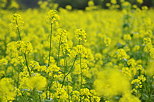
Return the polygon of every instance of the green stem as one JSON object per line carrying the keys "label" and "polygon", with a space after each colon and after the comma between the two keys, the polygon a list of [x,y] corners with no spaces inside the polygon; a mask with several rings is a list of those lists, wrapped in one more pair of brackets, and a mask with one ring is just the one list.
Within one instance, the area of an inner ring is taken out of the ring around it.
{"label": "green stem", "polygon": [[26,61],[26,66],[28,70],[29,75],[31,78],[31,73],[28,63],[27,55],[24,53],[25,63]]}
{"label": "green stem", "polygon": [[[67,87],[68,91],[67,90],[68,96],[68,101],[70,102],[70,94],[69,96],[70,93],[69,88],[67,83]],[[67,81],[68,83],[68,79],[67,77]]]}
{"label": "green stem", "polygon": [[70,69],[67,74],[66,73],[63,79],[62,85],[61,89],[63,86],[66,78],[72,71],[77,58],[77,54],[74,59],[73,63]]}
{"label": "green stem", "polygon": [[50,60],[51,53],[52,43],[52,22],[51,24],[51,31],[49,37],[50,41],[50,45],[48,46],[50,46],[49,51],[49,55],[48,64],[48,68],[50,66],[50,62],[51,58]]}
{"label": "green stem", "polygon": [[83,75],[82,77],[82,72],[81,59],[81,53],[80,55],[80,64],[81,76],[81,84],[80,89],[82,89],[82,85],[83,79],[82,80]]}
{"label": "green stem", "polygon": [[[82,80],[83,82],[82,76],[82,72],[81,59],[81,53],[80,51],[79,57],[80,63],[79,61],[80,65],[80,72],[81,70],[80,74],[81,72],[80,76],[81,74],[81,80],[80,78],[81,82],[80,85],[80,89],[82,89]],[[80,95],[80,102],[82,102],[82,98],[81,100],[82,97]],[[79,45],[81,45],[81,42],[79,38]],[[80,50],[81,52],[81,49]]]}
{"label": "green stem", "polygon": [[57,64],[59,66],[60,54],[61,41],[61,34],[60,36],[58,48],[58,56],[57,61],[58,59]]}
{"label": "green stem", "polygon": [[[22,40],[19,27],[18,22],[16,17],[16,24],[17,28],[16,26],[17,30],[17,31],[19,38],[20,42]],[[31,72],[28,65],[28,62],[26,53],[24,53],[24,56],[26,64],[29,74],[29,76],[31,76]]]}
{"label": "green stem", "polygon": [[[50,59],[51,61],[50,57],[51,55],[52,41],[52,34],[53,30],[51,29],[53,29],[52,24],[51,22],[50,28],[49,41],[50,39],[49,44],[50,42],[49,49],[49,54],[48,59],[48,63],[47,67],[51,66],[50,65]],[[46,93],[46,99],[50,98],[50,93],[48,95],[48,92],[50,92],[49,80],[49,78],[46,79],[48,79],[48,83]]]}
{"label": "green stem", "polygon": [[6,57],[7,44],[7,36],[5,34],[4,45],[4,57]]}
{"label": "green stem", "polygon": [[[80,67],[81,75],[80,73],[81,77],[81,81],[80,90],[82,87],[82,80],[83,82],[82,77],[82,72],[81,59],[81,52],[79,56],[80,63]],[[81,42],[79,38],[79,45],[81,45]],[[81,49],[80,48],[80,50],[81,50]]]}
{"label": "green stem", "polygon": [[18,23],[17,19],[16,18],[16,23],[17,27],[16,27],[19,38],[19,40],[23,40],[21,39],[21,35]]}

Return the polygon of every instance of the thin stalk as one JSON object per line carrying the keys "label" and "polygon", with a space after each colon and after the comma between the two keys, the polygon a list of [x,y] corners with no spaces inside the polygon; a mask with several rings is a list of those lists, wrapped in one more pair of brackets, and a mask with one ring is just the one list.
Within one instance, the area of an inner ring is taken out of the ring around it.
{"label": "thin stalk", "polygon": [[[79,56],[80,64],[80,69],[81,73],[80,71],[81,75],[80,73],[81,77],[81,81],[80,90],[82,87],[82,80],[83,82],[82,75],[82,70],[81,61],[82,63],[81,58],[81,52]],[[81,42],[79,38],[79,45],[81,45]],[[80,50],[81,50],[81,49],[80,48]]]}
{"label": "thin stalk", "polygon": [[82,83],[83,81],[82,76],[82,72],[81,59],[81,53],[80,55],[80,67],[81,73],[80,71],[81,75],[81,84],[80,89],[82,89]]}
{"label": "thin stalk", "polygon": [[66,78],[72,71],[77,58],[77,54],[74,59],[73,63],[70,69],[67,74],[66,73],[63,79],[62,85],[61,89],[63,86]]}
{"label": "thin stalk", "polygon": [[[82,72],[81,59],[81,51],[79,55],[79,59],[80,63],[79,61],[80,67],[80,72],[81,70],[80,74],[81,72],[80,76],[81,74],[81,80],[80,78],[81,82],[80,85],[80,89],[82,89],[82,80],[83,82],[82,76]],[[81,42],[79,38],[79,45],[81,45]],[[82,102],[81,95],[80,97],[80,102]],[[80,48],[80,50],[81,50],[81,49]]]}
{"label": "thin stalk", "polygon": [[[16,25],[17,27],[16,28],[19,39],[20,41],[21,39],[21,37],[19,27],[17,19],[14,21],[16,21]],[[17,84],[17,89],[19,86],[19,69],[18,71],[18,75]],[[18,93],[17,92],[17,94],[18,94]]]}
{"label": "thin stalk", "polygon": [[23,40],[21,39],[21,35],[18,23],[17,19],[16,18],[16,23],[17,27],[16,27],[19,38],[19,40]]}
{"label": "thin stalk", "polygon": [[[66,75],[66,69],[68,69],[68,66],[67,66],[67,57],[64,58],[64,70],[63,69],[64,77]],[[63,56],[65,56],[66,55],[66,52],[65,51],[64,52],[62,48]],[[62,83],[63,86],[64,82]],[[63,80],[64,81],[64,80]],[[62,88],[62,87],[61,88]]]}
{"label": "thin stalk", "polygon": [[7,44],[7,36],[5,34],[4,45],[4,57],[6,57]]}
{"label": "thin stalk", "polygon": [[[48,63],[47,67],[51,66],[50,65],[50,61],[51,59],[50,58],[51,54],[52,42],[52,37],[53,29],[52,31],[53,27],[51,22],[50,28],[49,41],[50,39],[49,44],[50,42],[49,49],[49,54],[48,59]],[[48,95],[48,90],[50,92],[50,87],[48,83],[47,89],[46,92],[46,98],[48,99],[49,98],[50,100],[50,93]],[[49,78],[46,78],[48,79],[48,82],[49,84]]]}
{"label": "thin stalk", "polygon": [[49,91],[48,96],[49,101],[50,99],[50,86],[48,86],[48,93]]}
{"label": "thin stalk", "polygon": [[[70,94],[69,96],[70,93],[68,85],[68,84],[67,82],[67,86],[68,92],[67,90],[68,96],[68,101],[70,102]],[[67,81],[68,83],[68,79],[67,77]]]}
{"label": "thin stalk", "polygon": [[57,61],[58,59],[57,64],[59,67],[59,62],[60,58],[59,60],[60,56],[60,52],[61,42],[61,34],[60,36],[58,48],[58,56]]}
{"label": "thin stalk", "polygon": [[39,101],[42,102],[40,94],[38,92],[39,96]]}
{"label": "thin stalk", "polygon": [[31,77],[31,72],[28,64],[27,55],[24,53],[25,60],[27,69],[28,69],[29,76]]}
{"label": "thin stalk", "polygon": [[[17,85],[16,83],[17,90],[19,87],[19,68],[17,74],[18,75],[17,80]],[[18,95],[18,90],[16,96],[17,98]]]}
{"label": "thin stalk", "polygon": [[[80,89],[82,89],[82,74],[81,61],[81,52],[79,57],[80,63],[80,72],[81,70],[80,74],[81,72],[80,76],[81,74],[81,80],[80,78],[81,82],[80,85]],[[81,97],[80,95],[80,102],[82,102]]]}
{"label": "thin stalk", "polygon": [[50,46],[49,51],[49,55],[48,64],[48,68],[50,66],[50,62],[51,58],[50,60],[51,53],[52,43],[52,22],[50,26],[51,26],[51,29],[49,37],[50,41],[50,45],[48,46]]}
{"label": "thin stalk", "polygon": [[[20,31],[19,26],[17,19],[16,20],[16,24],[17,28],[16,26],[17,30],[17,31],[19,38],[20,42],[22,40]],[[24,56],[26,64],[28,70],[29,76],[31,76],[31,72],[29,66],[28,67],[28,62],[26,53],[24,53]]]}

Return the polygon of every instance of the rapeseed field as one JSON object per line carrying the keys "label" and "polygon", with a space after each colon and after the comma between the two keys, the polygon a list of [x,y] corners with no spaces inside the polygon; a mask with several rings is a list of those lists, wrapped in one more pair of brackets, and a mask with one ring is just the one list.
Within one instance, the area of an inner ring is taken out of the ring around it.
{"label": "rapeseed field", "polygon": [[[0,102],[154,102],[154,10],[144,6],[140,8],[136,6],[124,1],[121,9],[118,9],[118,5],[114,4],[115,5],[107,4],[111,8],[104,10],[94,5],[93,2],[89,2],[89,6],[84,10],[72,10],[72,7],[69,5],[64,8],[59,8],[58,10],[46,8],[46,6],[42,3],[41,5],[42,9],[31,9],[14,11],[1,9],[0,12]],[[142,2],[142,0],[137,1]]]}

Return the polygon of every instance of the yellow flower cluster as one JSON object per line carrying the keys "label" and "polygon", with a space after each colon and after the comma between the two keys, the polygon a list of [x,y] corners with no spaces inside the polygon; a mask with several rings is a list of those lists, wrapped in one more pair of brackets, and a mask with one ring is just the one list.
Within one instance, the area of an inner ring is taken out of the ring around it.
{"label": "yellow flower cluster", "polygon": [[108,97],[112,97],[116,95],[120,95],[125,93],[129,91],[130,91],[130,84],[128,80],[127,81],[126,77],[123,76],[121,72],[115,69],[105,69],[105,70],[99,73],[98,74],[98,78],[95,82],[94,85],[95,83],[96,90],[99,94],[99,95]]}
{"label": "yellow flower cluster", "polygon": [[129,58],[129,57],[124,49],[118,49],[117,54],[117,58],[120,60],[128,60]]}
{"label": "yellow flower cluster", "polygon": [[13,14],[10,26],[12,26],[15,30],[18,29],[16,30],[22,29],[23,25],[24,24],[23,19],[20,14],[14,13],[16,14]]}
{"label": "yellow flower cluster", "polygon": [[28,54],[32,52],[33,48],[30,42],[18,41],[16,42],[12,42],[8,44],[7,54],[8,53],[10,55],[15,57],[20,55],[23,54]]}
{"label": "yellow flower cluster", "polygon": [[60,18],[58,15],[56,10],[51,10],[48,12],[48,16],[47,17],[50,23],[52,24],[59,20]]}
{"label": "yellow flower cluster", "polygon": [[44,89],[46,87],[47,83],[47,82],[46,78],[36,73],[34,73],[32,77],[25,77],[21,78],[20,84],[20,88],[23,89],[32,90],[36,90],[40,91]]}
{"label": "yellow flower cluster", "polygon": [[146,38],[142,39],[144,40],[144,46],[145,44],[144,51],[149,53],[152,58],[154,58],[154,50],[153,45],[151,39],[152,38]]}
{"label": "yellow flower cluster", "polygon": [[13,85],[13,80],[9,78],[2,78],[0,81],[0,99],[2,102],[6,102],[15,100],[16,93],[16,89]]}
{"label": "yellow flower cluster", "polygon": [[77,29],[75,32],[76,36],[76,39],[80,40],[79,41],[79,45],[81,42],[82,41],[86,41],[86,32],[82,29]]}

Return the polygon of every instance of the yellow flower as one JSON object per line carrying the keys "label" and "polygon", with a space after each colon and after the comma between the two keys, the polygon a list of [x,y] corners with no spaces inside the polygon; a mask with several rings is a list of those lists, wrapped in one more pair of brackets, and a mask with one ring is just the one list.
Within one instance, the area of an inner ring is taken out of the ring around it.
{"label": "yellow flower", "polygon": [[76,37],[77,40],[78,38],[80,45],[82,40],[83,41],[85,42],[86,40],[86,32],[82,29],[76,29],[75,33]]}
{"label": "yellow flower", "polygon": [[10,78],[4,78],[0,80],[0,99],[2,102],[6,102],[15,100],[16,93],[16,89],[13,85],[13,80]]}
{"label": "yellow flower", "polygon": [[94,6],[94,4],[93,0],[89,0],[88,5],[89,6]]}
{"label": "yellow flower", "polygon": [[129,34],[125,34],[124,36],[124,40],[131,40],[131,36]]}
{"label": "yellow flower", "polygon": [[154,48],[151,48],[150,51],[150,55],[153,59],[154,57]]}
{"label": "yellow flower", "polygon": [[152,61],[154,60],[150,61],[148,65],[146,70],[146,74],[151,75],[149,76],[153,76],[154,74],[154,61]]}
{"label": "yellow flower", "polygon": [[124,49],[118,49],[116,54],[117,58],[121,59],[119,60],[125,59],[125,60],[129,59],[129,57],[125,51]]}
{"label": "yellow flower", "polygon": [[89,89],[87,88],[83,88],[85,89],[80,89],[80,94],[83,95],[90,95]]}
{"label": "yellow flower", "polygon": [[129,59],[127,63],[129,66],[135,67],[137,64],[135,60],[133,59]]}
{"label": "yellow flower", "polygon": [[149,44],[151,44],[151,38],[144,38],[144,45]]}
{"label": "yellow flower", "polygon": [[66,8],[68,10],[72,10],[72,6],[70,5],[66,5],[65,9]]}
{"label": "yellow flower", "polygon": [[140,99],[136,97],[129,93],[127,93],[123,95],[122,98],[120,98],[119,102],[142,102],[139,100]]}
{"label": "yellow flower", "polygon": [[1,60],[0,58],[0,65],[7,65],[8,64],[8,60],[6,58],[2,58]]}
{"label": "yellow flower", "polygon": [[116,4],[118,2],[115,0],[111,0],[111,3]]}
{"label": "yellow flower", "polygon": [[21,30],[22,29],[24,24],[23,19],[20,14],[15,13],[15,15],[14,13],[12,17],[11,24],[10,25],[13,30],[17,30],[17,29]]}
{"label": "yellow flower", "polygon": [[130,91],[130,86],[129,81],[125,78],[127,77],[124,77],[120,71],[115,69],[106,69],[101,72],[99,72],[97,76],[99,77],[95,80],[95,82],[94,83],[96,91],[100,96],[112,97],[116,95],[120,95],[125,93],[129,91]]}
{"label": "yellow flower", "polygon": [[48,16],[47,17],[50,23],[52,24],[56,22],[60,19],[59,15],[58,15],[56,10],[51,10],[48,12]]}
{"label": "yellow flower", "polygon": [[46,87],[47,83],[47,82],[46,78],[42,76],[39,74],[35,73],[35,74],[32,75],[34,76],[27,78],[29,77],[26,78],[25,76],[22,80],[21,78],[21,86],[20,87],[24,89],[35,90],[39,90],[39,91],[44,89]]}
{"label": "yellow flower", "polygon": [[105,45],[108,46],[111,44],[111,39],[107,37],[105,37],[104,40]]}
{"label": "yellow flower", "polygon": [[75,101],[79,101],[80,99],[80,92],[78,91],[73,91],[72,94],[72,100]]}
{"label": "yellow flower", "polygon": [[137,0],[138,3],[142,4],[143,2],[143,0]]}
{"label": "yellow flower", "polygon": [[12,42],[8,44],[7,53],[12,56],[15,57],[16,57],[21,54],[28,54],[32,52],[33,48],[30,42],[20,41],[16,41],[18,42]]}

